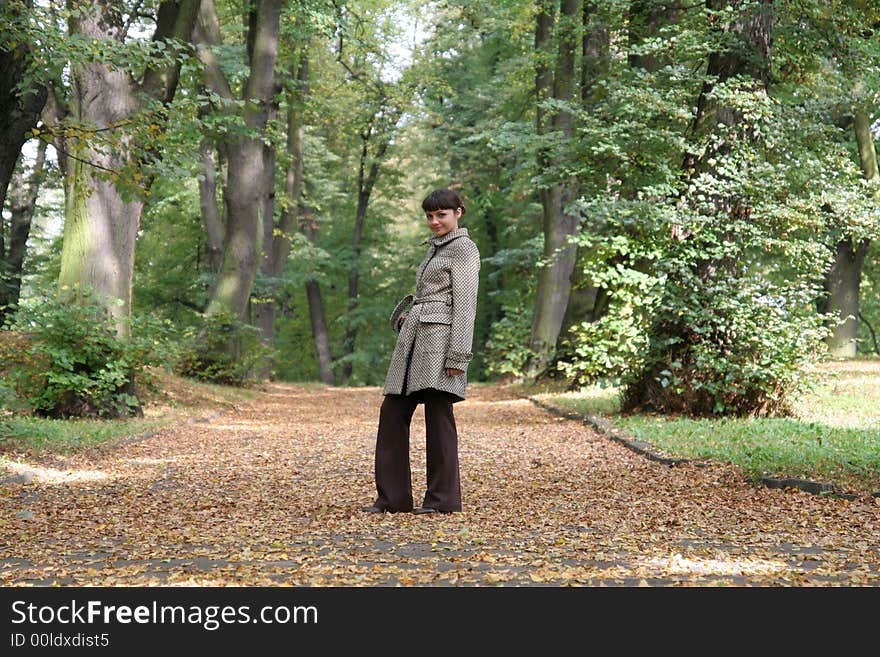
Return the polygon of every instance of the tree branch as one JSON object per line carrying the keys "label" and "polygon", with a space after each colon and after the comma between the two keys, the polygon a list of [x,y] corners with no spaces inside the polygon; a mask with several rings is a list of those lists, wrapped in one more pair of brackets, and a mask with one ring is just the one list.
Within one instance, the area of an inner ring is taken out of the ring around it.
{"label": "tree branch", "polygon": [[122,34],[121,38],[124,40],[126,37],[131,26],[136,18],[140,17],[140,9],[143,3],[143,0],[137,0],[130,13],[128,18],[125,22],[122,29]]}
{"label": "tree branch", "polygon": [[[200,0],[180,0],[180,3],[170,0],[165,0],[159,5],[156,28],[152,38],[153,42],[177,41],[183,43],[191,42],[193,31],[199,12]],[[141,90],[166,106],[173,97],[179,80],[180,64],[177,60],[157,69],[149,68],[145,71],[143,81],[140,86]]]}
{"label": "tree branch", "polygon": [[194,39],[196,43],[196,54],[204,66],[205,82],[206,86],[217,95],[229,101],[234,100],[234,95],[228,81],[223,73],[211,47],[222,43],[216,11],[213,0],[202,0],[197,22],[194,31]]}

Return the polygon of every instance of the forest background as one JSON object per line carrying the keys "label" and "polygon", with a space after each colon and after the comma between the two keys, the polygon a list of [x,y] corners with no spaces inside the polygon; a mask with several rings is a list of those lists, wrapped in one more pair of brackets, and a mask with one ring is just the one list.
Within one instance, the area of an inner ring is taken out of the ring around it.
{"label": "forest background", "polygon": [[471,381],[556,377],[575,387],[600,382],[622,388],[624,408],[696,415],[781,415],[813,379],[811,368],[823,358],[878,354],[880,186],[874,142],[880,132],[880,8],[870,0],[534,1],[467,2],[222,0],[49,2],[0,0],[0,116],[4,116],[0,138],[0,313],[5,326],[0,403],[11,412],[62,416],[135,414],[148,365],[164,364],[185,375],[236,385],[263,378],[345,385],[381,385],[395,336],[386,321],[397,300],[411,291],[427,233],[418,203],[434,187],[453,187],[467,200],[465,224],[483,257]]}

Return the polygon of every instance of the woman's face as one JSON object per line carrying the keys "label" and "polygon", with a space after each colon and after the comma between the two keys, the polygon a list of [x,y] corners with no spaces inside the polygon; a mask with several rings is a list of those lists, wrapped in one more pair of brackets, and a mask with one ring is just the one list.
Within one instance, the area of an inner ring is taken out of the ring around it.
{"label": "woman's face", "polygon": [[441,237],[458,228],[458,221],[461,216],[461,207],[454,210],[450,209],[440,209],[433,211],[426,211],[426,218],[428,226],[433,233],[435,237]]}

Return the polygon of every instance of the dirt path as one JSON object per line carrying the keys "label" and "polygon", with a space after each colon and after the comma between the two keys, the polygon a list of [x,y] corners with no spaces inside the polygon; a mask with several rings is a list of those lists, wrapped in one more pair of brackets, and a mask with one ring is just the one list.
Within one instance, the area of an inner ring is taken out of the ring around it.
{"label": "dirt path", "polygon": [[[365,514],[358,508],[373,501],[372,454],[380,396],[379,388],[337,389],[275,385],[257,399],[202,422],[179,425],[141,440],[49,462],[31,482],[0,485],[0,583],[6,586],[55,585],[355,585],[665,585],[880,586],[880,500],[868,497],[852,501],[816,497],[808,493],[754,488],[732,466],[666,466],[648,460],[596,434],[577,421],[561,419],[496,387],[473,387],[469,401],[457,405],[465,512],[451,515]],[[424,490],[424,418],[420,408],[415,415],[411,454],[416,504]]]}

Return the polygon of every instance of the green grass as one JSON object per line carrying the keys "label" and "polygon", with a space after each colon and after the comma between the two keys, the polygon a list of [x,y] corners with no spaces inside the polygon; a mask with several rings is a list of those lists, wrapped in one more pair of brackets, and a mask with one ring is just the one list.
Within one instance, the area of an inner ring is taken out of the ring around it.
{"label": "green grass", "polygon": [[794,417],[770,419],[696,419],[681,417],[667,417],[644,414],[619,415],[618,389],[593,387],[576,393],[545,393],[536,396],[543,402],[581,414],[606,415],[624,433],[652,444],[660,452],[668,456],[724,461],[739,465],[748,476],[757,481],[761,476],[792,477],[832,483],[841,489],[865,492],[880,491],[880,361],[872,359],[824,364],[816,389],[794,403]]}
{"label": "green grass", "polygon": [[116,439],[132,436],[157,430],[172,423],[175,418],[116,420],[62,420],[33,417],[10,417],[0,418],[0,451],[11,450],[28,450],[35,453],[46,452],[68,453]]}
{"label": "green grass", "polygon": [[52,453],[70,453],[92,446],[155,431],[181,420],[210,410],[231,406],[242,400],[252,400],[260,394],[256,389],[215,385],[177,377],[158,369],[152,373],[157,392],[144,388],[140,395],[144,408],[144,418],[107,420],[93,419],[53,419],[0,413],[0,469],[3,465],[3,453],[26,451],[31,454]]}

